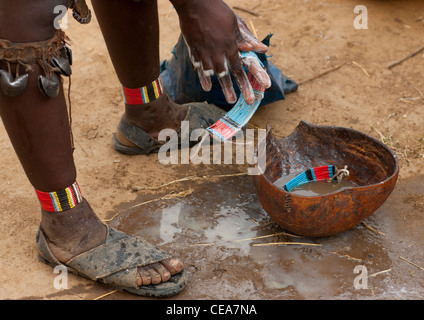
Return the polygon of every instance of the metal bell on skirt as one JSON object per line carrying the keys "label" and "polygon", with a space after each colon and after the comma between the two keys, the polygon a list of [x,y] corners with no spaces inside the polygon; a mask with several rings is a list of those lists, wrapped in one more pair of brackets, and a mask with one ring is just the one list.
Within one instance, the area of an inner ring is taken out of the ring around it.
{"label": "metal bell on skirt", "polygon": [[8,72],[4,70],[0,70],[0,87],[2,91],[5,95],[10,97],[14,97],[18,96],[22,94],[26,88],[28,84],[28,74],[20,75],[15,78]]}
{"label": "metal bell on skirt", "polygon": [[54,72],[50,78],[43,76],[44,75],[39,75],[38,79],[38,83],[40,91],[42,92],[44,96],[51,98],[56,97],[59,93],[61,82],[60,76],[55,72]]}

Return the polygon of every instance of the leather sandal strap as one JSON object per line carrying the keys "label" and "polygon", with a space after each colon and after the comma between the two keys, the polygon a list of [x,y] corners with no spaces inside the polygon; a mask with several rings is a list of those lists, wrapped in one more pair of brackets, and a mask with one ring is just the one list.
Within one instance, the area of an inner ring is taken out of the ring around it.
{"label": "leather sandal strap", "polygon": [[37,233],[36,239],[38,248],[42,257],[52,265],[63,265],[69,268],[71,272],[81,275],[92,280],[99,281],[116,287],[125,288],[137,288],[136,280],[137,278],[137,268],[172,258],[172,256],[139,237],[132,236],[109,227],[108,230],[108,237],[105,244],[98,246],[79,255],[64,263],[59,262],[50,250],[45,236],[40,227]]}
{"label": "leather sandal strap", "polygon": [[[146,241],[140,238],[128,235],[109,227],[109,235],[106,243],[83,253],[71,259],[66,265],[94,280],[101,279],[123,270],[145,266],[171,258],[172,256],[163,251]],[[135,281],[136,278],[131,279]]]}
{"label": "leather sandal strap", "polygon": [[162,144],[150,136],[150,135],[140,128],[136,126],[129,123],[122,118],[117,128],[120,133],[126,138],[142,149],[147,149],[155,145]]}

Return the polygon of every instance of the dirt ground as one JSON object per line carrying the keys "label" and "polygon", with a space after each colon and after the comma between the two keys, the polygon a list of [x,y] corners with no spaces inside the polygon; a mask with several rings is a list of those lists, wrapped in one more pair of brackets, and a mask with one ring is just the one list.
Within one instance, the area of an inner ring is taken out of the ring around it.
{"label": "dirt ground", "polygon": [[[424,56],[423,51],[389,70],[387,65],[412,53],[423,45],[424,13],[422,1],[332,0],[227,0],[230,6],[238,6],[256,12],[258,16],[235,9],[257,33],[260,39],[273,32],[270,50],[272,62],[287,76],[300,83],[298,91],[287,95],[285,100],[261,107],[250,122],[263,129],[269,123],[280,136],[288,136],[302,119],[312,123],[350,127],[380,139],[394,150],[400,163],[400,175],[395,189],[385,204],[365,221],[374,231],[361,224],[341,234],[326,238],[301,240],[323,245],[319,247],[296,246],[256,247],[251,244],[276,241],[278,237],[236,242],[232,240],[266,235],[282,231],[274,225],[252,232],[253,227],[268,220],[256,197],[252,182],[247,175],[216,179],[202,179],[177,183],[155,190],[140,190],[139,186],[155,186],[191,175],[208,176],[246,172],[245,165],[161,165],[156,155],[142,156],[125,156],[114,151],[111,144],[112,136],[123,110],[123,96],[95,17],[90,25],[80,26],[70,18],[67,32],[72,40],[74,57],[72,84],[73,131],[76,139],[75,158],[78,170],[78,180],[84,195],[101,218],[111,225],[124,231],[143,236],[175,254],[184,261],[190,280],[185,290],[174,299],[424,299],[424,81]],[[70,274],[67,289],[56,290],[53,284],[56,276],[52,269],[38,261],[34,237],[40,220],[38,201],[18,161],[2,124],[0,124],[0,205],[2,209],[0,251],[0,299],[92,299],[111,293],[101,299],[143,299],[124,292],[114,292],[107,287]],[[178,17],[168,0],[159,0],[161,27],[161,59],[169,59],[179,35]],[[355,29],[353,23],[357,14],[352,11],[360,3],[368,8],[368,29]],[[356,265],[365,266],[368,272],[367,288],[354,289]],[[185,192],[183,197],[157,200],[163,196]]]}

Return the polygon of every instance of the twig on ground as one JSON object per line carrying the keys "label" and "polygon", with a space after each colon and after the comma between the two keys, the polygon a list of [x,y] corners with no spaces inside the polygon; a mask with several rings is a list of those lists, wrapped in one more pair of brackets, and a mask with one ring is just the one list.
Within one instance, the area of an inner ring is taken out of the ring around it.
{"label": "twig on ground", "polygon": [[233,9],[235,9],[252,15],[258,17],[260,16],[260,14],[252,10],[247,9],[239,6],[233,6]]}
{"label": "twig on ground", "polygon": [[118,292],[118,290],[114,290],[112,291],[107,293],[93,299],[94,300],[98,300],[102,298],[112,294]]}
{"label": "twig on ground", "polygon": [[314,80],[324,76],[339,69],[343,66],[345,65],[345,63],[340,65],[339,65],[323,72],[312,77],[308,79],[298,82],[298,85],[302,85],[306,83]]}
{"label": "twig on ground", "polygon": [[250,231],[253,231],[264,228],[274,223],[275,222],[271,221],[266,223],[265,224],[259,225],[250,229]]}
{"label": "twig on ground", "polygon": [[320,244],[309,243],[297,242],[276,242],[274,243],[267,243],[257,244],[253,244],[253,246],[264,246],[281,245],[296,245],[313,246],[323,246]]}
{"label": "twig on ground", "polygon": [[246,172],[242,172],[240,173],[226,174],[210,176],[192,176],[186,177],[168,182],[158,186],[135,186],[132,188],[134,191],[145,190],[156,190],[169,185],[181,182],[195,180],[202,179],[206,179],[204,180],[219,178],[228,177],[241,176],[249,174]]}
{"label": "twig on ground", "polygon": [[149,203],[163,200],[167,200],[176,198],[181,197],[185,197],[189,195],[194,191],[190,189],[177,193],[173,193],[167,194],[159,198],[148,200],[137,204],[125,209],[126,210],[121,210],[117,213],[111,218],[101,220],[104,222],[109,222],[116,218],[121,213]]}
{"label": "twig on ground", "polygon": [[389,269],[385,270],[382,271],[378,272],[377,272],[366,277],[368,278],[373,277],[380,274],[386,273],[391,271],[393,269]]}
{"label": "twig on ground", "polygon": [[364,259],[357,258],[350,256],[346,254],[340,254],[339,252],[335,251],[330,251],[326,250],[318,249],[319,251],[328,253],[337,255],[337,256],[353,260],[361,262],[364,262]]}
{"label": "twig on ground", "polygon": [[372,125],[371,124],[371,128],[376,131],[379,135],[380,137],[380,139],[384,144],[386,140],[387,140],[381,132]]}
{"label": "twig on ground", "polygon": [[281,235],[285,235],[294,237],[303,238],[303,237],[295,235],[290,234],[285,232],[281,232],[277,233],[261,236],[254,237],[241,239],[234,240],[234,242],[239,242],[253,240],[266,238]]}
{"label": "twig on ground", "polygon": [[249,20],[250,25],[252,30],[251,31],[257,40],[258,38],[259,40],[258,35],[256,31],[256,29],[254,25],[252,20]]}
{"label": "twig on ground", "polygon": [[408,260],[403,257],[400,256],[399,258],[418,268],[424,271],[424,268]]}
{"label": "twig on ground", "polygon": [[387,68],[390,69],[396,66],[413,57],[418,54],[422,51],[424,51],[424,45],[422,46],[413,52],[401,59],[397,61],[395,61],[387,65]]}
{"label": "twig on ground", "polygon": [[353,64],[357,66],[361,69],[362,69],[363,73],[364,72],[369,78],[370,76],[366,69],[358,63],[356,61],[352,61],[352,65]]}
{"label": "twig on ground", "polygon": [[414,97],[411,98],[403,97],[399,99],[399,101],[411,104],[415,104],[414,101],[418,101],[422,99]]}
{"label": "twig on ground", "polygon": [[386,235],[384,233],[377,230],[370,226],[364,222],[361,223],[368,229],[380,235],[384,235],[382,236]]}
{"label": "twig on ground", "polygon": [[215,244],[212,242],[210,243],[201,243],[187,245],[190,247],[197,246],[209,246]]}
{"label": "twig on ground", "polygon": [[424,95],[422,91],[418,88],[416,87],[412,87],[416,90],[417,90],[421,97],[422,97],[422,98],[424,102]]}

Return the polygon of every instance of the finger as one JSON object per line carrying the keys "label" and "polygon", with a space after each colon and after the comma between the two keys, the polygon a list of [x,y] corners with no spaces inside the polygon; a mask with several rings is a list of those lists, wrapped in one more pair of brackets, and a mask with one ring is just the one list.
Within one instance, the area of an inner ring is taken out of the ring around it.
{"label": "finger", "polygon": [[210,57],[206,52],[200,53],[201,64],[200,68],[196,71],[198,71],[199,80],[203,89],[204,90],[208,92],[212,89],[212,83],[211,78],[214,74],[212,59]]}
{"label": "finger", "polygon": [[236,16],[239,29],[239,33],[237,35],[238,49],[241,51],[254,51],[260,53],[264,53],[268,51],[268,46],[267,46],[261,42],[252,34],[242,18],[238,16]]}
{"label": "finger", "polygon": [[237,46],[239,51],[252,51],[254,50],[254,46],[249,42],[248,42],[243,39],[237,42]]}
{"label": "finger", "polygon": [[239,53],[229,56],[229,62],[231,71],[237,83],[241,93],[245,100],[248,105],[253,104],[255,100],[255,96],[252,87],[244,70],[242,66],[243,66]]}
{"label": "finger", "polygon": [[271,87],[271,80],[268,74],[261,64],[257,58],[250,56],[246,56],[241,58],[245,67],[249,70],[259,83],[259,84],[265,88],[267,88]]}
{"label": "finger", "polygon": [[239,50],[242,51],[253,51],[259,53],[266,53],[268,50],[268,46],[267,46],[253,36],[250,32],[247,28],[244,28],[240,29],[241,37],[243,40],[238,43]]}
{"label": "finger", "polygon": [[234,89],[233,84],[230,73],[227,60],[224,54],[222,54],[214,57],[215,72],[217,76],[226,100],[230,104],[234,104],[237,100],[237,96]]}
{"label": "finger", "polygon": [[242,34],[240,27],[239,29],[236,33],[236,40],[237,46],[239,51],[246,51],[246,52],[254,50],[254,47],[252,43],[251,45],[251,41],[247,41],[248,37]]}
{"label": "finger", "polygon": [[227,74],[220,77],[218,75],[218,79],[220,84],[226,100],[229,104],[233,104],[237,101],[237,97],[234,89],[231,77],[229,74]]}
{"label": "finger", "polygon": [[242,18],[236,15],[237,19],[238,27],[238,31],[236,34],[236,39],[239,51],[250,51],[254,49],[253,45],[248,41],[253,40],[254,36],[249,32],[247,32],[248,28]]}
{"label": "finger", "polygon": [[189,49],[189,56],[194,68],[197,69],[201,68],[201,60],[199,55],[197,51],[198,50],[193,50]]}
{"label": "finger", "polygon": [[233,75],[237,83],[240,90],[241,94],[244,98],[247,104],[252,105],[255,101],[255,96],[252,87],[244,70],[243,69],[239,72],[233,72]]}
{"label": "finger", "polygon": [[208,50],[199,50],[199,57],[201,64],[201,68],[202,68],[205,75],[206,76],[212,76],[214,73],[214,64],[212,60],[211,56]]}
{"label": "finger", "polygon": [[194,68],[197,69],[201,67],[201,65],[200,61],[201,61],[199,53],[189,45],[185,37],[183,37],[184,41],[185,41],[189,56]]}
{"label": "finger", "polygon": [[211,77],[209,76],[205,76],[205,74],[204,72],[201,68],[197,70],[199,79],[199,81],[203,90],[207,92],[209,92],[212,88],[212,84]]}
{"label": "finger", "polygon": [[227,59],[226,58],[225,53],[218,53],[220,54],[216,54],[213,58],[214,70],[218,78],[222,78],[230,74],[230,71]]}

